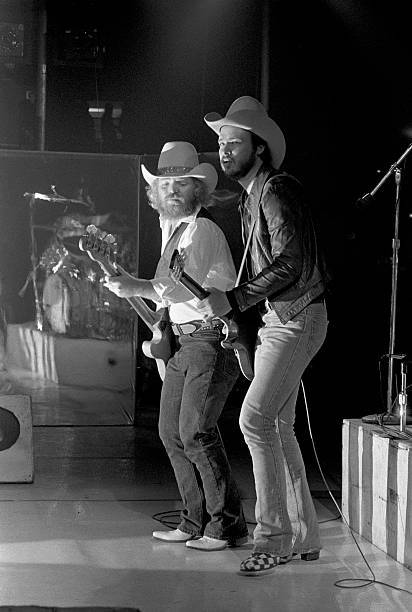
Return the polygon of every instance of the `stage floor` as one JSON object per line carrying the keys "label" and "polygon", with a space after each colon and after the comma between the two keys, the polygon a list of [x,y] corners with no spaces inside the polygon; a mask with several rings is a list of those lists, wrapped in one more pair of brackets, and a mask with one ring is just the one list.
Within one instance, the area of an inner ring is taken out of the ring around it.
{"label": "stage floor", "polygon": [[[250,553],[251,544],[215,553],[205,553],[154,540],[150,533],[162,527],[160,520],[174,527],[180,502],[172,471],[158,437],[153,406],[141,406],[135,427],[127,423],[128,415],[88,411],[80,424],[72,425],[79,419],[75,402],[63,402],[64,409],[54,400],[65,395],[62,390],[51,402],[48,393],[42,391],[44,401],[33,402],[34,483],[0,484],[0,606],[30,605],[64,607],[99,606],[132,607],[144,612],[274,612],[332,612],[352,610],[381,612],[410,611],[412,604],[412,573],[368,542],[356,536],[363,553],[380,583],[361,588],[339,588],[335,581],[372,577],[348,529],[341,520],[316,467],[306,451],[309,480],[319,518],[323,547],[320,561],[308,563],[297,561],[281,566],[271,575],[253,579],[237,575],[240,561]],[[223,415],[221,429],[231,463],[240,487],[251,534],[254,520],[254,490],[250,459],[237,425],[238,407],[233,406]],[[340,478],[323,467],[330,487],[340,504]],[[34,386],[32,390],[35,398],[40,391]],[[30,389],[26,378],[26,392]]]}

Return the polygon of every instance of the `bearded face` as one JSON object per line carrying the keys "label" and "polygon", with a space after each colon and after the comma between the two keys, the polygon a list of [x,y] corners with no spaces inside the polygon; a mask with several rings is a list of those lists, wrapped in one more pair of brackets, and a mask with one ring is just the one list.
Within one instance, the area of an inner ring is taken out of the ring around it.
{"label": "bearded face", "polygon": [[165,177],[163,178],[158,178],[154,187],[156,208],[161,216],[168,219],[178,219],[186,217],[193,213],[198,206],[197,189],[194,179],[189,178]]}
{"label": "bearded face", "polygon": [[220,129],[219,142],[219,157],[221,167],[226,176],[236,180],[243,178],[248,174],[256,163],[258,159],[257,151],[253,145],[251,134],[246,130],[231,126],[225,125]]}

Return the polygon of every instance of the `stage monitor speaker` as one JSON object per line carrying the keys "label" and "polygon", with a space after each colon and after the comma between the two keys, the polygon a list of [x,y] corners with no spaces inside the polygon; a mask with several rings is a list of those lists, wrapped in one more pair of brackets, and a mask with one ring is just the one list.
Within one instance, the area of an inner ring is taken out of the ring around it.
{"label": "stage monitor speaker", "polygon": [[31,397],[23,395],[0,395],[0,483],[33,482],[34,471],[32,428]]}

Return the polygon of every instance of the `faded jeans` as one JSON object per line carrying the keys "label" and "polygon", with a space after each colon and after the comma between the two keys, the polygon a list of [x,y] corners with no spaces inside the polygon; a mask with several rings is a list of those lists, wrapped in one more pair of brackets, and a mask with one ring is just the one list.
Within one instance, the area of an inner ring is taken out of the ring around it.
{"label": "faded jeans", "polygon": [[160,399],[159,433],[173,468],[183,504],[179,529],[194,536],[203,535],[219,539],[229,540],[247,536],[247,531],[239,492],[232,474],[217,423],[228,396],[239,374],[239,367],[233,350],[223,349],[220,344],[221,336],[220,330],[202,330],[179,337],[180,348],[168,362]]}
{"label": "faded jeans", "polygon": [[299,553],[307,552],[311,549],[320,549],[319,529],[315,509],[307,481],[302,455],[294,431],[295,409],[301,378],[306,368],[325,340],[328,322],[325,303],[315,303],[308,306],[285,325],[280,321],[275,311],[269,310],[263,317],[264,324],[259,333],[255,357],[255,376],[244,399],[240,416],[240,426],[252,458],[256,495],[255,515],[257,524],[254,533],[254,552],[270,552],[284,557],[294,552]]}

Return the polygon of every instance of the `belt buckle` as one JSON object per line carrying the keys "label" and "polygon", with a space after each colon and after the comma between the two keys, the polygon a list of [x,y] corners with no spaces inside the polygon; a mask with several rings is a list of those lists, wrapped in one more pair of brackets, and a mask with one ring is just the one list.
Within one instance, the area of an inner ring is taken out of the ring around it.
{"label": "belt buckle", "polygon": [[182,325],[182,329],[186,326],[191,326],[189,327],[194,328],[182,333],[189,334],[193,333],[197,331],[198,331],[199,327],[197,323],[195,322],[188,322]]}
{"label": "belt buckle", "polygon": [[172,324],[172,329],[176,331],[179,335],[186,335],[202,330],[206,330],[219,329],[224,326],[219,320],[209,322],[208,324],[204,321],[189,321],[185,323],[176,323]]}
{"label": "belt buckle", "polygon": [[196,331],[200,328],[200,326],[194,322],[187,322],[185,323],[175,323],[171,326],[176,330],[179,335],[187,335],[192,333]]}

